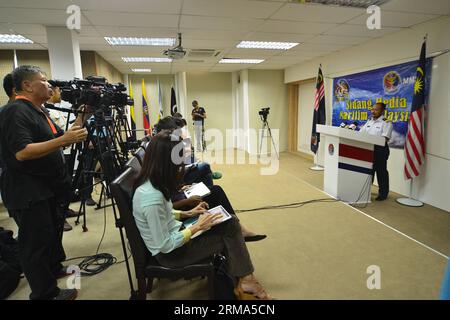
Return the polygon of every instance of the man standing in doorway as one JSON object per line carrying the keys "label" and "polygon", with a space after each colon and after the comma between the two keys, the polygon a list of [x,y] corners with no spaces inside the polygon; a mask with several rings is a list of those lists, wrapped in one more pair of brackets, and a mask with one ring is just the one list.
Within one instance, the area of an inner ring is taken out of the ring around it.
{"label": "man standing in doorway", "polygon": [[198,152],[202,152],[205,150],[204,131],[204,121],[207,117],[206,111],[203,107],[199,107],[198,103],[195,99],[192,103],[193,108],[192,112],[192,116],[195,134],[195,137],[197,149]]}
{"label": "man standing in doorway", "polygon": [[379,194],[375,201],[383,201],[387,199],[389,192],[389,174],[387,170],[387,163],[390,153],[388,143],[391,138],[393,128],[392,123],[386,121],[383,116],[386,109],[386,104],[382,103],[377,103],[372,110],[372,119],[367,122],[361,129],[360,131],[373,135],[385,137],[385,146],[375,146],[374,153],[373,176],[374,177],[376,172],[377,179],[379,186]]}

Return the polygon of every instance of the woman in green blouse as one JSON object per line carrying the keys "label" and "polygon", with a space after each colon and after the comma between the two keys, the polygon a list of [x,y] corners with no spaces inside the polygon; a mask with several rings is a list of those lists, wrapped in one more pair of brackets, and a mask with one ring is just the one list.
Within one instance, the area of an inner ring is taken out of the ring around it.
{"label": "woman in green blouse", "polygon": [[[182,180],[184,172],[183,164],[176,164],[172,157],[176,156],[174,148],[180,141],[178,137],[162,132],[154,137],[147,148],[141,172],[136,182],[135,193],[133,199],[133,213],[142,238],[148,249],[161,265],[174,268],[192,264],[203,260],[217,253],[223,253],[227,258],[229,274],[235,277],[236,281],[235,294],[242,299],[271,299],[253,274],[254,270],[242,233],[239,221],[235,216],[230,220],[217,224],[217,220],[222,217],[217,214],[202,214],[206,211],[203,202],[190,211],[174,211],[170,199],[171,195],[176,192]],[[183,229],[182,223],[178,220],[199,215],[198,221],[190,227]],[[200,231],[206,231],[213,226],[214,228],[191,240],[191,236]]]}

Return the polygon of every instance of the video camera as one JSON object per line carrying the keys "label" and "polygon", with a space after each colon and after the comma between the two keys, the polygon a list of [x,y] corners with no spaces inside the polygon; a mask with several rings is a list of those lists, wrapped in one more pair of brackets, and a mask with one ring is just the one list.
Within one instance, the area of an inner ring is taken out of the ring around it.
{"label": "video camera", "polygon": [[265,122],[267,119],[267,117],[269,113],[270,107],[266,108],[262,108],[259,112],[259,114],[262,120],[263,119]]}
{"label": "video camera", "polygon": [[61,99],[70,103],[71,103],[75,109],[84,104],[91,106],[95,109],[100,108],[104,109],[113,106],[118,107],[122,107],[126,105],[133,105],[133,100],[125,93],[126,89],[125,85],[121,83],[113,84],[108,83],[105,77],[91,76],[84,79],[86,80],[76,78],[70,81],[52,80],[47,81],[53,86],[59,87],[61,91]]}

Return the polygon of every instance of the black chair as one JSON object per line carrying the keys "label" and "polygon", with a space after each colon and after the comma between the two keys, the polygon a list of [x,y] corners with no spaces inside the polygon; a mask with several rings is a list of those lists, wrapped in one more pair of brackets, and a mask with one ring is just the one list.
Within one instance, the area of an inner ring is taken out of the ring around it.
{"label": "black chair", "polygon": [[143,147],[139,147],[134,154],[134,155],[138,160],[141,165],[143,164],[143,162],[145,154],[145,149]]}
{"label": "black chair", "polygon": [[151,254],[145,245],[141,237],[132,212],[132,194],[134,182],[141,169],[134,165],[129,167],[118,177],[111,183],[111,191],[119,210],[120,219],[125,229],[130,246],[134,262],[135,270],[138,286],[137,298],[145,301],[147,293],[152,292],[153,278],[160,278],[179,279],[183,278],[188,279],[206,276],[208,279],[208,291],[210,299],[214,299],[214,277],[215,273],[214,260],[214,256],[204,262],[187,266],[182,268],[168,268],[160,265],[156,259]]}
{"label": "black chair", "polygon": [[125,165],[125,167],[129,167],[133,168],[133,172],[136,173],[137,176],[141,170],[142,165],[138,158],[139,157],[134,156],[129,160],[128,161]]}

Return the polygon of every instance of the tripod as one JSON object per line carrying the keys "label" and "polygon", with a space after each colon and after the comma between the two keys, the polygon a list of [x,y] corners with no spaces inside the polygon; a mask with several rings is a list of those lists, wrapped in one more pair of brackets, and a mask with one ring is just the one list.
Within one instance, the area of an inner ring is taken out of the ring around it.
{"label": "tripod", "polygon": [[[108,186],[113,180],[123,169],[127,160],[126,155],[118,153],[116,140],[114,134],[114,124],[113,117],[107,116],[103,110],[99,109],[95,111],[92,121],[85,124],[88,131],[88,137],[84,143],[84,147],[79,151],[79,162],[73,182],[73,188],[80,197],[81,201],[77,219],[74,224],[79,224],[79,220],[81,215],[83,216],[83,231],[87,232],[86,221],[86,206],[85,201],[89,198],[93,188],[92,179],[95,173],[96,164],[99,162],[102,169],[102,178],[100,182],[105,181],[107,188],[102,182],[102,188],[101,197],[105,194],[109,194]],[[101,209],[100,200],[96,209]]]}
{"label": "tripod", "polygon": [[266,129],[271,139],[273,147],[277,156],[278,159],[279,157],[276,147],[271,131],[271,129],[267,120],[267,116],[261,116],[261,119],[263,122],[261,134],[260,144],[259,151],[259,156],[261,156],[261,152],[262,148],[263,140],[264,137],[268,137],[265,134]]}

